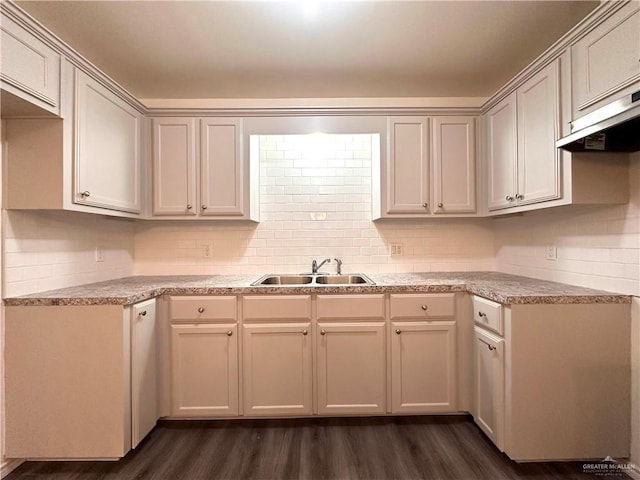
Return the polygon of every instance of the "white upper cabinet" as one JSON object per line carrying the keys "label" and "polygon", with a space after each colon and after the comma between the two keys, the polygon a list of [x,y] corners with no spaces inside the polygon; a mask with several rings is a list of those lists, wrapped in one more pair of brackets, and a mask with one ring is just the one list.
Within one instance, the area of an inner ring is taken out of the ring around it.
{"label": "white upper cabinet", "polygon": [[388,139],[386,200],[387,204],[386,213],[390,215],[397,214],[421,214],[429,213],[429,127],[429,119],[425,117],[388,117]]}
{"label": "white upper cabinet", "polygon": [[243,170],[242,139],[242,120],[238,118],[213,118],[201,120],[201,198],[200,207],[202,215],[213,216],[229,216],[240,217],[244,215],[245,194],[249,194],[245,189],[244,175],[249,173]]}
{"label": "white upper cabinet", "polygon": [[193,215],[197,214],[196,195],[196,149],[197,119],[191,118],[155,118],[153,124],[153,215]]}
{"label": "white upper cabinet", "polygon": [[[1,67],[0,76],[2,83],[2,89],[41,108],[58,115],[60,111],[60,68],[61,58],[59,54],[6,16],[4,10],[0,27]],[[3,114],[5,114],[10,99],[3,96]]]}
{"label": "white upper cabinet", "polygon": [[242,118],[203,118],[185,117],[175,118],[153,118],[153,214],[160,217],[214,219],[258,219],[251,216],[249,161],[243,153]]}
{"label": "white upper cabinet", "polygon": [[517,181],[516,172],[517,157],[516,94],[512,93],[491,109],[485,116],[486,134],[486,146],[488,204],[489,210],[510,207],[515,200],[514,192]]}
{"label": "white upper cabinet", "polygon": [[142,117],[140,113],[101,84],[76,68],[75,80],[76,84],[75,109],[75,164],[74,201],[80,204],[128,212],[137,213],[141,212],[141,127]]}
{"label": "white upper cabinet", "polygon": [[640,88],[640,2],[633,1],[626,4],[603,22],[594,28],[571,47],[573,120],[616,99]]}
{"label": "white upper cabinet", "polygon": [[516,193],[516,200],[519,206],[559,198],[559,176],[558,151],[555,146],[555,142],[559,135],[559,103],[558,94],[559,88],[557,62],[553,62],[523,84],[516,93],[518,136],[518,187]]}
{"label": "white upper cabinet", "polygon": [[458,213],[472,213],[476,211],[475,141],[475,117],[448,116],[446,117],[434,117],[432,121],[433,171],[433,212],[437,214]]}
{"label": "white upper cabinet", "polygon": [[380,195],[374,194],[374,200],[380,203],[374,205],[374,218],[424,218],[434,214],[445,215],[473,214],[476,210],[475,141],[475,117],[459,116],[425,117],[417,116],[388,117],[387,156],[380,177]]}
{"label": "white upper cabinet", "polygon": [[559,107],[558,94],[559,88],[557,66],[558,61],[554,61],[533,76],[516,90],[489,110],[485,116],[488,194],[488,210],[496,210],[536,203],[559,198],[560,194],[560,185],[558,153],[555,144],[559,129]]}

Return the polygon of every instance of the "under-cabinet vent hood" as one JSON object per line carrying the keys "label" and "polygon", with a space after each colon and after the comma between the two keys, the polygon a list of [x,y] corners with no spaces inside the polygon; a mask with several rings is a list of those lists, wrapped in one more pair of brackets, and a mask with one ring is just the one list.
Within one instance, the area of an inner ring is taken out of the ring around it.
{"label": "under-cabinet vent hood", "polygon": [[602,151],[611,152],[631,152],[640,151],[640,90],[626,97],[599,109],[574,121],[572,125],[572,133],[556,142],[556,147],[573,152],[581,152],[585,151],[594,152]]}

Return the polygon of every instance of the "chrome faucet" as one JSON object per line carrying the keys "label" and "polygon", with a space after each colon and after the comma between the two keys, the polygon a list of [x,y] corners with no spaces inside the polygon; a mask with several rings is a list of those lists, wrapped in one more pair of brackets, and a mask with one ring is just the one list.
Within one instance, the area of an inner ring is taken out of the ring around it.
{"label": "chrome faucet", "polygon": [[338,258],[334,258],[334,259],[336,263],[336,273],[337,275],[341,275],[342,274],[341,270],[342,266],[342,260]]}
{"label": "chrome faucet", "polygon": [[312,262],[312,274],[315,275],[317,274],[319,269],[326,263],[330,263],[331,261],[331,259],[329,258],[324,259],[319,265],[315,259]]}

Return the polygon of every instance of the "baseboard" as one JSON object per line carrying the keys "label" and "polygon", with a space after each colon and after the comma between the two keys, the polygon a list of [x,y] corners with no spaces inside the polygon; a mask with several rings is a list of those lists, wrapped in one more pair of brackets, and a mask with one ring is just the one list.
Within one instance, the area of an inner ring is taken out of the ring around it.
{"label": "baseboard", "polygon": [[0,464],[0,479],[5,477],[8,475],[25,461],[21,459],[9,459],[11,460],[6,460]]}

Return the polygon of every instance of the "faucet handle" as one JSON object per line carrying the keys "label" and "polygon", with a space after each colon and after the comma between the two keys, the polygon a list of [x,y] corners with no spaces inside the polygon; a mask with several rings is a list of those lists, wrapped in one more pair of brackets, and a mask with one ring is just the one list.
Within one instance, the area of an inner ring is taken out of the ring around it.
{"label": "faucet handle", "polygon": [[339,275],[341,275],[342,260],[338,258],[334,258],[335,261],[337,265],[336,266],[336,273]]}

